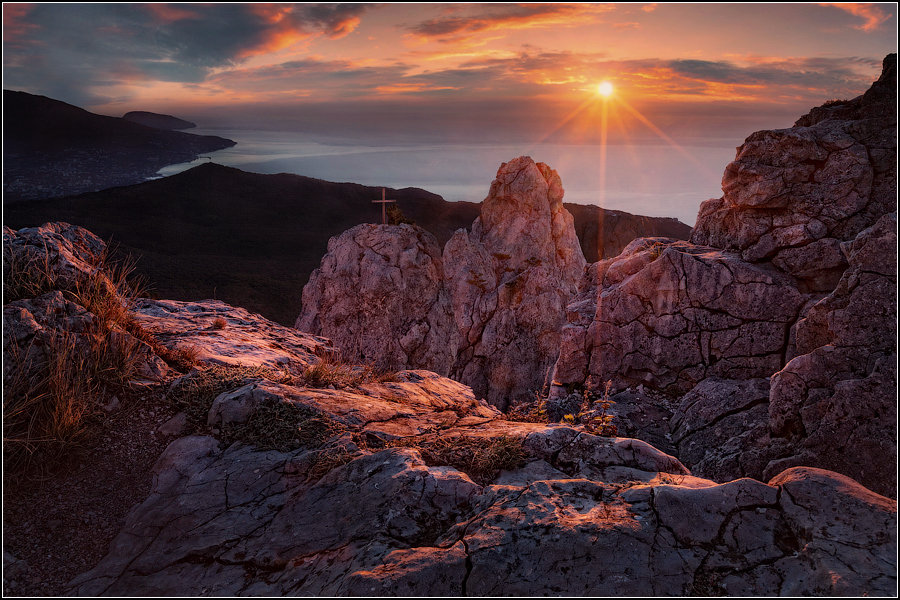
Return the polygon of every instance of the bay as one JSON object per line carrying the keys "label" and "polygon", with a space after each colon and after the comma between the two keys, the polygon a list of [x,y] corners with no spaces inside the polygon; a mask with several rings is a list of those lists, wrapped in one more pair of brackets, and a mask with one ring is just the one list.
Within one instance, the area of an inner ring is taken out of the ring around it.
{"label": "bay", "polygon": [[191,133],[222,136],[237,141],[237,146],[211,153],[192,162],[168,166],[159,171],[159,176],[169,176],[210,160],[220,164],[258,173],[291,173],[331,181],[397,188],[418,187],[443,196],[446,200],[479,202],[484,199],[500,164],[523,154],[548,164],[560,174],[565,190],[565,201],[583,204],[594,204],[610,209],[651,216],[669,216],[693,226],[700,203],[709,198],[721,196],[720,181],[725,165],[734,158],[735,145],[721,142],[674,147],[669,144],[609,145],[604,153],[600,145],[552,144],[400,144],[368,145],[348,143],[344,140],[314,140],[295,132],[240,129],[193,129]]}

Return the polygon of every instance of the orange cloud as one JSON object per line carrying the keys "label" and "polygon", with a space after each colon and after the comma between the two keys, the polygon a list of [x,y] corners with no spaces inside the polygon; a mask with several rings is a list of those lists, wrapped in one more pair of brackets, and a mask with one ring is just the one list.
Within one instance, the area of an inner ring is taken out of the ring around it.
{"label": "orange cloud", "polygon": [[867,32],[875,30],[891,16],[883,10],[875,4],[867,3],[821,3],[820,6],[829,6],[841,9],[855,16],[863,18],[865,22],[860,25],[854,25],[854,28],[862,30]]}
{"label": "orange cloud", "polygon": [[251,4],[247,6],[250,12],[268,25],[262,41],[242,51],[237,58],[244,59],[254,56],[276,52],[288,48],[301,41],[323,34],[332,39],[344,37],[355,30],[361,21],[358,8],[345,9],[311,6],[297,7],[287,4]]}
{"label": "orange cloud", "polygon": [[411,38],[420,41],[436,40],[443,42],[456,42],[490,32],[545,27],[578,26],[599,20],[600,16],[613,10],[615,6],[611,4],[527,4],[523,5],[506,5],[499,7],[492,7],[489,12],[466,15],[450,14],[425,21],[411,28]]}
{"label": "orange cloud", "polygon": [[455,90],[460,88],[448,86],[432,86],[422,83],[396,83],[398,84],[383,85],[375,87],[375,91],[384,95],[391,95],[428,92],[446,90]]}
{"label": "orange cloud", "polygon": [[199,18],[198,14],[189,10],[184,9],[177,5],[153,3],[144,5],[147,10],[158,20],[164,23],[170,23],[181,20],[191,18]]}
{"label": "orange cloud", "polygon": [[641,7],[641,11],[649,13],[652,12],[658,7],[658,3],[651,3],[645,5]]}

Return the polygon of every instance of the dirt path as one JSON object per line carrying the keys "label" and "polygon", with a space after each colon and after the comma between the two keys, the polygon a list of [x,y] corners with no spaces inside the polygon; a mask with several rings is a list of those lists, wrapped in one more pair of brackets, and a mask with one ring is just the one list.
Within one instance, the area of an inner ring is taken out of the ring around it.
{"label": "dirt path", "polygon": [[159,386],[131,399],[123,401],[121,407],[105,417],[89,447],[79,452],[41,481],[11,482],[4,473],[3,508],[4,596],[49,596],[71,594],[66,586],[75,576],[94,567],[107,552],[111,541],[121,529],[129,510],[147,497],[151,484],[151,470],[160,453],[177,435],[160,433],[159,428],[176,414],[164,397],[163,388]]}

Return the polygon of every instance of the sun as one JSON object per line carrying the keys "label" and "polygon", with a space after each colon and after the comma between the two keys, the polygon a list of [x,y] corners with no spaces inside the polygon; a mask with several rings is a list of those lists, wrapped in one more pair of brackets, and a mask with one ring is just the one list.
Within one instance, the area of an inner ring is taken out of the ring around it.
{"label": "sun", "polygon": [[612,95],[614,89],[612,83],[607,81],[603,81],[597,85],[597,93],[604,97],[608,97]]}

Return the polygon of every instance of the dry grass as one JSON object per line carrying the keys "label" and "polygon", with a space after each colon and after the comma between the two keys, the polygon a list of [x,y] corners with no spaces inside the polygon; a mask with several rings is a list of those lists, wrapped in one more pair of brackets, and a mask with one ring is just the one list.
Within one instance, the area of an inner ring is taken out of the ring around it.
{"label": "dry grass", "polygon": [[304,372],[302,378],[304,383],[307,387],[324,388],[331,386],[338,389],[353,388],[365,383],[380,383],[397,381],[397,372],[389,369],[380,369],[372,365],[353,365],[343,361],[337,354],[327,354],[319,358],[319,362],[307,368]]}
{"label": "dry grass", "polygon": [[[303,448],[317,448],[326,441],[346,430],[344,426],[327,416],[307,407],[271,398],[256,408],[245,423],[227,424],[214,433],[227,444],[237,441],[252,444],[262,450],[288,451]],[[233,391],[249,383],[263,379],[279,383],[294,383],[294,378],[290,373],[262,367],[232,366],[213,366],[201,371],[196,371],[178,380],[169,392],[168,397],[175,407],[186,414],[189,426],[196,433],[213,433],[207,424],[208,414],[216,397],[223,393]]]}
{"label": "dry grass", "polygon": [[393,441],[387,445],[397,447],[411,447],[419,450],[426,464],[430,466],[452,466],[467,474],[479,485],[488,485],[495,479],[501,470],[512,470],[524,465],[526,456],[522,447],[523,439],[511,436],[503,436],[491,438],[471,437],[460,437],[451,438],[439,437],[427,440],[418,437],[404,438]]}
{"label": "dry grass", "polygon": [[176,407],[187,415],[189,425],[196,431],[205,433],[208,413],[216,397],[222,393],[234,390],[254,380],[265,379],[286,384],[290,379],[290,375],[262,367],[234,366],[215,365],[189,374],[177,380],[168,393],[168,398]]}
{"label": "dry grass", "polygon": [[246,423],[232,424],[223,427],[221,434],[226,443],[239,441],[253,445],[262,450],[276,450],[284,452],[304,448],[317,448],[330,439],[344,432],[346,427],[329,417],[307,407],[277,400],[271,400],[257,407]]}
{"label": "dry grass", "polygon": [[211,329],[216,330],[223,330],[227,324],[226,320],[222,317],[216,317],[211,325]]}
{"label": "dry grass", "polygon": [[123,392],[138,371],[140,341],[148,342],[155,350],[160,347],[156,340],[137,323],[129,309],[142,290],[130,277],[134,263],[130,260],[114,264],[107,253],[92,258],[92,272],[73,281],[64,282],[57,277],[48,248],[24,261],[4,246],[4,302],[35,297],[54,290],[61,291],[64,298],[81,306],[94,315],[92,322],[78,334],[61,330],[42,340],[43,346],[29,348],[23,357],[14,342],[9,342],[5,352],[10,364],[5,365],[3,414],[4,422],[4,466],[17,471],[54,462],[86,437],[90,428],[90,417],[98,413],[97,408],[104,398]]}

